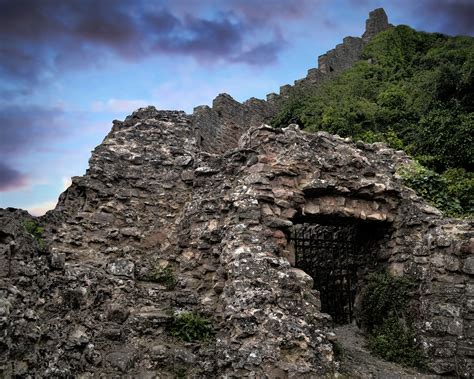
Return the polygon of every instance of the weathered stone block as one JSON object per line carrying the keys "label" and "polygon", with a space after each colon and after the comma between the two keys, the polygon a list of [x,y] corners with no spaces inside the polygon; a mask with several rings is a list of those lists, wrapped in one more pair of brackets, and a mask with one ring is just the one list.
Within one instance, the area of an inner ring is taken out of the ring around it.
{"label": "weathered stone block", "polygon": [[56,252],[52,252],[50,258],[50,266],[55,269],[61,270],[64,269],[66,256],[64,253]]}
{"label": "weathered stone block", "polygon": [[473,275],[474,275],[474,255],[473,257],[469,257],[464,260],[463,267],[463,272]]}
{"label": "weathered stone block", "polygon": [[132,261],[125,259],[118,259],[118,260],[111,262],[107,265],[107,271],[112,274],[115,275],[120,276],[131,277],[130,278],[134,276],[134,271],[135,265]]}
{"label": "weathered stone block", "polygon": [[105,357],[110,366],[116,368],[122,372],[125,373],[134,366],[135,357],[133,352],[124,351],[126,352],[116,352],[110,353]]}
{"label": "weathered stone block", "polygon": [[121,234],[126,237],[139,237],[140,235],[140,231],[135,227],[125,227],[127,228],[122,228],[120,231]]}
{"label": "weathered stone block", "polygon": [[121,304],[112,304],[108,307],[107,318],[108,320],[113,322],[120,323],[124,323],[127,319],[130,313],[130,310],[125,306]]}

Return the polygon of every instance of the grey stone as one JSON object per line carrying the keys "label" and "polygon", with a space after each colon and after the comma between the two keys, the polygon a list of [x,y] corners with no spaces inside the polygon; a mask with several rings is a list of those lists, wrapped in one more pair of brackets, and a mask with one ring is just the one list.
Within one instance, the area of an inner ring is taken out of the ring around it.
{"label": "grey stone", "polygon": [[463,268],[463,272],[473,275],[474,275],[474,257],[469,257],[464,260]]}
{"label": "grey stone", "polygon": [[60,270],[64,269],[65,263],[65,259],[66,257],[64,253],[57,252],[53,252],[52,254],[51,252],[51,261],[50,263],[52,268]]}
{"label": "grey stone", "polygon": [[120,276],[133,277],[134,273],[135,264],[132,261],[124,259],[119,259],[113,262],[112,262],[107,265],[107,271],[112,274],[115,275]]}
{"label": "grey stone", "polygon": [[107,317],[109,321],[117,322],[118,323],[122,323],[126,321],[129,316],[130,312],[130,310],[122,305],[118,304],[111,304],[109,307]]}
{"label": "grey stone", "polygon": [[119,370],[124,373],[127,373],[129,369],[133,368],[134,362],[134,354],[130,352],[116,352],[108,354],[106,358],[108,363],[113,367],[118,369]]}

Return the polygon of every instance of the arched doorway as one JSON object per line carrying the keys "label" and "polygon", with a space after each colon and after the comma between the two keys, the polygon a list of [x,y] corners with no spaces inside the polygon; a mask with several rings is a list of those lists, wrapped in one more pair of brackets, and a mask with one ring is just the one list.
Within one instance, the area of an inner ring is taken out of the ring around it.
{"label": "arched doorway", "polygon": [[320,293],[321,311],[328,313],[336,324],[342,324],[351,323],[354,319],[354,307],[358,291],[363,282],[364,277],[375,271],[380,261],[380,250],[389,233],[389,223],[366,221],[354,218],[336,217],[326,217],[317,219],[301,219],[291,228],[289,236],[289,246],[293,251],[295,259],[295,266],[303,270],[313,278],[314,286]]}

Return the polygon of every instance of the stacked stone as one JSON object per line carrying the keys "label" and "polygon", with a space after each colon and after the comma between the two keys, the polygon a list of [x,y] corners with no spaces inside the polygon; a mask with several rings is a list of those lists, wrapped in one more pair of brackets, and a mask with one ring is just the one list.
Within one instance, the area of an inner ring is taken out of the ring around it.
{"label": "stacked stone", "polygon": [[240,137],[249,126],[254,126],[262,124],[264,122],[269,122],[275,113],[274,108],[269,106],[265,101],[254,98],[248,100],[242,104],[235,100],[229,94],[220,94],[214,99],[212,108],[205,106],[199,106],[194,108],[193,121],[200,149],[208,152],[217,153],[224,153],[230,148],[235,148]]}
{"label": "stacked stone", "polygon": [[[86,176],[74,178],[71,187],[61,196],[57,209],[43,218],[48,255],[39,257],[28,250],[29,255],[3,254],[4,267],[13,267],[13,272],[1,273],[7,287],[23,283],[22,293],[29,292],[30,299],[27,303],[7,300],[4,311],[12,321],[6,326],[7,339],[2,349],[3,376],[50,376],[67,377],[81,373],[99,372],[112,374],[118,372],[146,375],[148,368],[171,376],[197,362],[212,363],[212,345],[198,351],[200,346],[177,344],[168,331],[174,311],[193,308],[202,292],[207,293],[209,272],[215,270],[212,260],[183,251],[179,233],[186,234],[183,210],[191,197],[196,149],[196,145],[189,117],[183,112],[158,111],[150,107],[136,112],[123,122],[115,122],[112,131],[94,152]],[[27,244],[20,236],[33,240],[20,223],[10,225],[7,239],[2,241],[2,249],[10,249],[14,241],[21,246],[35,246],[30,240]],[[156,279],[156,273],[167,267],[177,284],[171,288]],[[196,369],[213,372],[212,366]],[[26,265],[29,269],[27,274],[20,269]],[[29,319],[32,310],[36,318]],[[16,233],[9,233],[14,225]],[[16,317],[21,328],[15,326]],[[206,358],[198,359],[201,353]]]}

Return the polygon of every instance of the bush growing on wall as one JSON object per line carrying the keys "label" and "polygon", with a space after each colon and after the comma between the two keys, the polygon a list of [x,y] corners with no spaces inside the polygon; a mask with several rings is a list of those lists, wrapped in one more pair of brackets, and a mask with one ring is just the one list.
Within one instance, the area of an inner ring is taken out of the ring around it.
{"label": "bush growing on wall", "polygon": [[39,251],[43,251],[45,247],[44,239],[43,238],[44,228],[38,225],[39,224],[35,221],[30,219],[28,219],[23,222],[23,226],[26,231],[34,237],[38,244]]}
{"label": "bush growing on wall", "polygon": [[359,322],[369,335],[369,348],[372,353],[384,359],[410,366],[423,366],[423,356],[416,341],[411,322],[411,317],[407,310],[413,285],[405,278],[395,278],[385,273],[377,273],[369,276],[368,281],[362,292],[362,297],[357,317]]}
{"label": "bush growing on wall", "polygon": [[186,342],[190,342],[194,341],[205,340],[211,336],[212,331],[211,324],[210,320],[197,314],[190,312],[183,312],[174,315],[172,324],[171,329],[171,334],[176,337]]}
{"label": "bush growing on wall", "polygon": [[467,172],[463,169],[450,169],[441,175],[416,163],[410,166],[403,167],[399,171],[399,175],[403,178],[404,184],[414,189],[417,194],[442,211],[449,216],[472,216],[474,213],[474,174]]}

